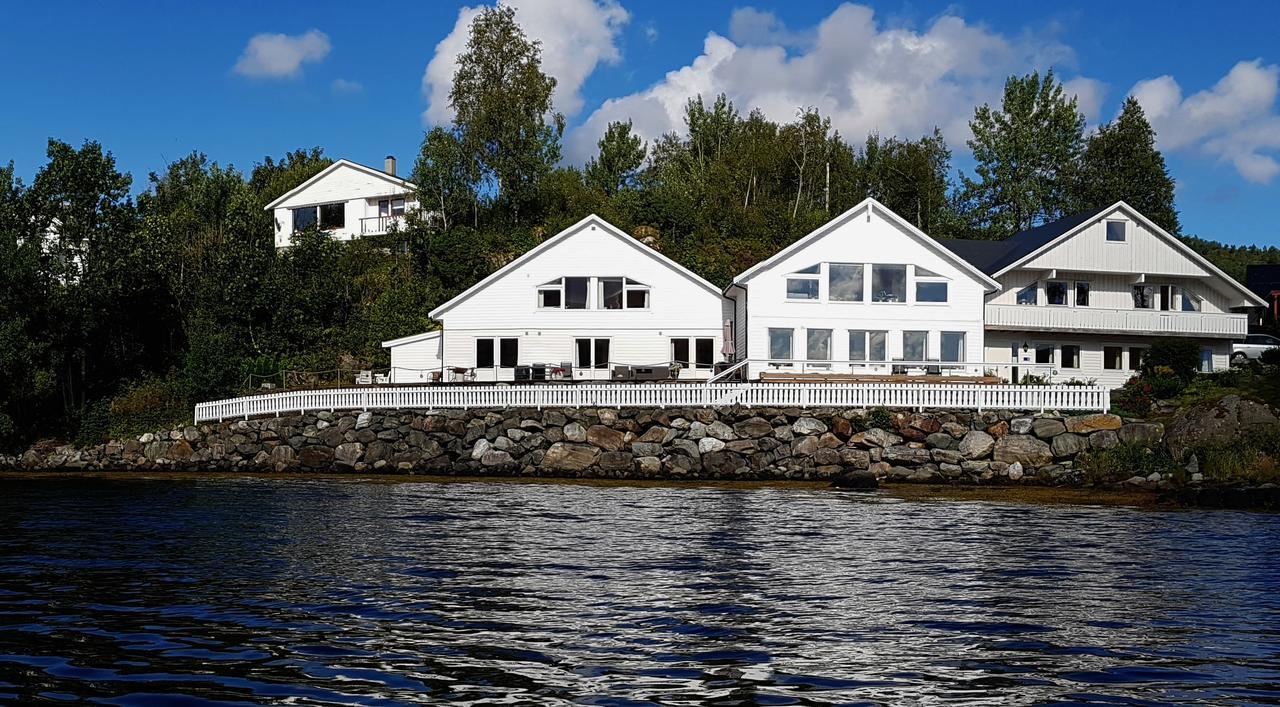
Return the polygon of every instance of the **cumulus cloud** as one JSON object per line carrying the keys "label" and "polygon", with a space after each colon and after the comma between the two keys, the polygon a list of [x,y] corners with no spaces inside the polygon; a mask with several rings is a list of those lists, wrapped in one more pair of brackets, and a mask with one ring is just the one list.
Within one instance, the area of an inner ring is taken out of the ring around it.
{"label": "cumulus cloud", "polygon": [[327,56],[332,48],[326,34],[316,29],[312,29],[300,35],[261,33],[251,38],[233,68],[234,72],[244,76],[256,78],[291,78],[299,75],[303,63],[318,62]]}
{"label": "cumulus cloud", "polygon": [[[800,107],[814,107],[830,118],[834,127],[857,141],[873,130],[883,135],[919,136],[938,126],[953,145],[969,138],[968,122],[976,105],[999,102],[1006,77],[1036,68],[1074,65],[1074,52],[1049,36],[1006,36],[952,14],[938,16],[922,31],[884,25],[866,5],[842,4],[810,31],[792,31],[770,13],[753,10],[737,10],[731,19],[730,38],[711,32],[704,40],[702,54],[643,91],[607,101],[567,136],[566,157],[580,163],[592,154],[609,121],[632,119],[636,131],[647,139],[682,128],[685,100],[699,94],[708,98],[723,92],[743,111],[758,108],[771,120],[791,121]],[[1070,82],[1083,107],[1095,112],[1101,100],[1102,84],[1077,77]]]}
{"label": "cumulus cloud", "polygon": [[339,78],[335,78],[331,84],[331,89],[334,94],[347,95],[361,93],[363,90],[363,86],[360,82]]}
{"label": "cumulus cloud", "polygon": [[[557,79],[557,85],[552,98],[555,109],[570,117],[582,110],[583,100],[580,91],[587,77],[601,64],[615,64],[622,59],[617,40],[622,27],[631,19],[629,13],[614,0],[502,0],[502,4],[515,8],[517,20],[530,38],[542,42],[542,70]],[[422,90],[428,101],[428,107],[422,116],[427,125],[448,123],[454,115],[448,97],[458,56],[465,51],[470,23],[483,7],[462,7],[452,30],[437,46],[422,78]]]}
{"label": "cumulus cloud", "polygon": [[1280,83],[1280,66],[1263,64],[1260,60],[1240,61],[1211,88],[1200,91],[1184,98],[1182,88],[1173,77],[1167,75],[1138,82],[1130,93],[1142,106],[1157,135],[1158,146],[1163,150],[1198,152],[1231,164],[1244,179],[1258,183],[1269,183],[1280,171],[1277,153],[1280,149],[1280,116],[1276,111],[1276,100]]}
{"label": "cumulus cloud", "polygon": [[1077,99],[1078,108],[1090,124],[1096,123],[1100,115],[1103,101],[1107,91],[1106,85],[1100,81],[1085,77],[1076,77],[1064,82],[1063,87],[1066,94]]}

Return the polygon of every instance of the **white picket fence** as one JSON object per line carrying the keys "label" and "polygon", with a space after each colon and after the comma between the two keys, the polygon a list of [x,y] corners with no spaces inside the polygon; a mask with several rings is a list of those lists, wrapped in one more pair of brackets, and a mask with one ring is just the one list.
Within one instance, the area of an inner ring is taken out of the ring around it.
{"label": "white picket fence", "polygon": [[1037,386],[956,384],[844,383],[715,383],[693,384],[637,385],[629,384],[394,387],[289,391],[200,403],[195,406],[195,422],[328,410],[351,410],[594,407],[692,407],[745,406],[928,409],[1108,411],[1111,392],[1105,387],[1053,385]]}

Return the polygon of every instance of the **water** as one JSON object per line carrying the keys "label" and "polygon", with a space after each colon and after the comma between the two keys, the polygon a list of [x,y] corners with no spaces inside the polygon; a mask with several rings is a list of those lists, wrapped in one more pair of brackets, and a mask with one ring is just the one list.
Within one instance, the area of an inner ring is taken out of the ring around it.
{"label": "water", "polygon": [[0,702],[87,701],[115,705],[247,703],[330,704],[503,703],[578,704],[1280,704],[1280,515],[1218,511],[1174,512],[976,502],[913,502],[819,490],[691,488],[609,488],[551,485],[338,482],[295,480],[0,480]]}

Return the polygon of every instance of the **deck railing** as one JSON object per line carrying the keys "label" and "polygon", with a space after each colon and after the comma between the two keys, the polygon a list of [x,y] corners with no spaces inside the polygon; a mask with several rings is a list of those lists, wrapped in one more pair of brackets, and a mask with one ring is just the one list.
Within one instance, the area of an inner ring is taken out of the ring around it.
{"label": "deck railing", "polygon": [[934,409],[1108,411],[1111,391],[1100,386],[864,383],[715,383],[711,384],[680,384],[500,385],[392,387],[291,391],[235,398],[196,404],[195,422],[328,410],[361,410],[576,407],[677,407],[760,406]]}
{"label": "deck railing", "polygon": [[1248,330],[1248,315],[1227,313],[1169,311],[1138,309],[1121,310],[1090,307],[1073,307],[987,304],[986,309],[986,325],[988,329],[1032,330],[1156,334],[1180,336],[1214,336],[1243,338]]}

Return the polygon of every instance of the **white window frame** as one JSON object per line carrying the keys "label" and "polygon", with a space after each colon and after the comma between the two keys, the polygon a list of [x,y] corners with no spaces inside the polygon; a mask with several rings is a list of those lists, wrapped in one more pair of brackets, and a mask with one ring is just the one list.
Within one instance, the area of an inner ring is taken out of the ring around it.
{"label": "white window frame", "polygon": [[[967,357],[967,332],[963,331],[941,331],[939,339],[939,360],[946,363],[963,363]],[[946,337],[949,335],[959,335],[959,357],[954,360],[949,360],[945,358],[946,354]]]}
{"label": "white window frame", "polygon": [[[829,328],[816,327],[805,329],[805,360],[808,367],[819,369],[830,369],[833,357],[834,335],[834,330]],[[819,332],[825,332],[826,336],[826,342],[827,354],[826,358],[814,358],[812,355],[812,335]]]}
{"label": "white window frame", "polygon": [[[909,363],[929,361],[929,348],[930,332],[926,330],[903,330],[901,339],[902,347],[902,359]],[[911,334],[923,334],[922,355],[919,359],[907,357],[907,337]]]}
{"label": "white window frame", "polygon": [[[1038,281],[1034,281],[1028,285],[1015,291],[1014,295],[1015,301],[1015,305],[1022,306],[1038,306],[1039,302],[1038,296],[1039,292]],[[1032,302],[1020,302],[1020,296],[1029,290],[1032,292]]]}
{"label": "white window frame", "polygon": [[[565,298],[564,283],[565,277],[561,277],[538,286],[535,289],[535,296],[536,308],[540,310],[561,310],[565,309]],[[559,296],[560,304],[555,306],[550,306],[542,304],[542,291],[553,291],[558,292]]]}
{"label": "white window frame", "polygon": [[[609,356],[611,359],[613,351],[612,342],[612,337],[590,336],[574,336],[572,339],[572,358],[575,368],[585,370],[609,370],[609,366],[613,361],[606,361],[602,364],[595,360],[596,344],[599,340],[608,342]],[[590,341],[591,364],[585,365],[581,362],[578,349],[578,341],[585,340]]]}
{"label": "white window frame", "polygon": [[[782,367],[790,367],[794,358],[795,336],[795,329],[782,327],[768,327],[766,330],[766,339],[767,351],[771,365]],[[788,352],[786,358],[778,358],[773,356],[773,348],[774,332],[786,332],[788,337]]]}
{"label": "white window frame", "polygon": [[1092,303],[1087,303],[1083,305],[1079,304],[1079,290],[1081,285],[1084,285],[1087,297],[1091,302],[1092,298],[1092,292],[1091,281],[1087,280],[1075,280],[1073,289],[1071,293],[1072,297],[1072,306],[1077,307],[1090,307]]}
{"label": "white window frame", "polygon": [[[1127,243],[1128,229],[1128,222],[1125,220],[1109,219],[1105,221],[1104,232],[1104,238],[1105,242],[1110,243],[1122,244]],[[1111,224],[1117,224],[1121,226],[1122,231],[1120,239],[1111,239]]]}
{"label": "white window frame", "polygon": [[[1058,367],[1067,370],[1080,370],[1083,350],[1083,346],[1079,344],[1061,344],[1059,347],[1059,356]],[[1067,358],[1065,355],[1065,350],[1070,347],[1075,348],[1075,366],[1067,366]]]}
{"label": "white window frame", "polygon": [[[1104,343],[1101,348],[1102,356],[1101,366],[1103,371],[1123,371],[1128,370],[1127,365],[1127,347],[1122,344],[1114,344]],[[1118,366],[1113,368],[1107,366],[1107,349],[1120,349],[1120,355],[1117,362]]]}
{"label": "white window frame", "polygon": [[[784,283],[784,299],[789,302],[820,302],[822,298],[821,280],[824,268],[821,262],[786,275]],[[813,282],[813,297],[803,297],[793,296],[791,290],[791,281],[804,282]]]}
{"label": "white window frame", "polygon": [[[907,305],[913,297],[911,278],[912,273],[910,265],[899,263],[869,263],[870,271],[871,295],[868,301],[872,304],[879,305]],[[896,301],[890,300],[878,300],[875,291],[875,271],[877,267],[886,268],[902,268],[903,276],[903,287],[902,298]]]}
{"label": "white window frame", "polygon": [[[1066,307],[1071,305],[1071,299],[1073,292],[1070,281],[1054,279],[1055,280],[1047,280],[1045,284],[1045,306]],[[1063,300],[1059,305],[1052,302],[1050,298],[1050,287],[1055,284],[1059,284],[1063,286]]]}
{"label": "white window frame", "polygon": [[[912,265],[912,281],[909,288],[912,303],[927,306],[937,306],[950,304],[950,278],[918,266]],[[919,288],[921,284],[942,284],[944,288],[944,299],[940,301],[923,301],[919,299]]]}
{"label": "white window frame", "polygon": [[[826,263],[827,297],[829,302],[840,304],[859,304],[866,301],[867,280],[868,266],[863,263],[841,262]],[[832,296],[831,275],[833,269],[838,267],[859,268],[859,274],[857,280],[859,284],[858,295],[855,299],[836,299]]]}

